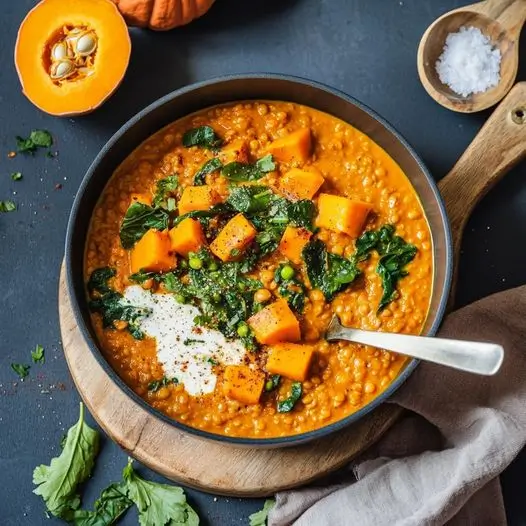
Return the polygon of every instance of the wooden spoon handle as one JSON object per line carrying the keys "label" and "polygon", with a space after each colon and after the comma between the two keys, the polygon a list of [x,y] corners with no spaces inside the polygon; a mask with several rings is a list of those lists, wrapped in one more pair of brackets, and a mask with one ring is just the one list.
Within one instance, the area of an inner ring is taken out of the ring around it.
{"label": "wooden spoon handle", "polygon": [[[450,171],[439,183],[439,189],[445,202],[452,233],[455,258],[455,277],[463,229],[472,210],[479,201],[510,169],[526,156],[526,82],[521,82],[516,84],[496,108],[467,149]],[[453,297],[455,281],[454,279],[451,296]]]}
{"label": "wooden spoon handle", "polygon": [[470,10],[478,12],[487,16],[492,19],[496,20],[502,27],[506,29],[509,40],[517,40],[526,19],[526,0],[486,0],[470,7]]}

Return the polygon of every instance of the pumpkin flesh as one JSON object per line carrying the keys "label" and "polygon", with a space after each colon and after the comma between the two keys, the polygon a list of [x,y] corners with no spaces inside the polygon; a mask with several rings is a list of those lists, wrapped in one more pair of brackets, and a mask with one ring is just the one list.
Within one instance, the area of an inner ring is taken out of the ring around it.
{"label": "pumpkin flesh", "polygon": [[[127,26],[118,11],[110,0],[43,0],[28,13],[19,30],[15,50],[15,63],[23,91],[30,101],[42,110],[52,115],[63,116],[78,115],[92,111],[103,103],[113,93],[120,83],[128,65],[131,47]],[[84,28],[93,31],[97,38],[97,46],[93,59],[91,74],[82,78],[66,79],[58,82],[50,77],[49,69],[51,48],[63,34],[63,27],[70,28]]]}

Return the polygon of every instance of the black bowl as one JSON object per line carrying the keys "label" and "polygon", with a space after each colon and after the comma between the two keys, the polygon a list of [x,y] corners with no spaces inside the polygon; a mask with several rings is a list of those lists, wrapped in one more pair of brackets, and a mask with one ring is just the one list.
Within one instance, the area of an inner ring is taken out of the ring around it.
{"label": "black bowl", "polygon": [[390,397],[407,379],[419,363],[416,359],[411,360],[387,389],[362,409],[339,421],[313,431],[287,437],[260,439],[228,437],[192,428],[165,415],[151,407],[120,379],[101,353],[90,319],[83,275],[83,269],[86,239],[93,210],[109,178],[122,161],[146,139],[165,126],[179,118],[206,107],[233,101],[259,99],[290,101],[306,105],[333,115],[355,126],[386,150],[407,175],[419,195],[431,229],[434,255],[434,270],[433,289],[429,313],[423,331],[426,335],[434,335],[443,317],[449,293],[453,266],[451,236],[444,205],[433,179],[418,156],[401,135],[388,123],[373,111],[348,95],[316,82],[289,76],[266,74],[240,76],[227,76],[191,85],[171,93],[148,106],[125,124],[105,145],[88,170],[77,193],[68,223],[65,251],[67,286],[76,320],[90,350],[109,376],[129,397],[152,414],[179,429],[202,438],[217,440],[231,444],[258,447],[282,447],[295,445],[325,436],[357,421]]}

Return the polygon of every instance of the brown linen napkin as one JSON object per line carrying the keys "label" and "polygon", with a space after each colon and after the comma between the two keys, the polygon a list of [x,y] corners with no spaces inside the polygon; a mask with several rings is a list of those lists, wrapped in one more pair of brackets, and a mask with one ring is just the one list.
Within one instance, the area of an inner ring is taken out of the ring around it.
{"label": "brown linen napkin", "polygon": [[391,526],[456,525],[497,526],[507,524],[498,476],[510,463],[526,444],[526,285],[485,298],[448,316],[439,332],[439,336],[500,342],[505,348],[505,358],[501,370],[493,377],[478,376],[422,362],[410,378],[389,401],[409,410],[380,441],[352,463],[347,474],[323,487],[312,487],[279,493],[276,497],[276,505],[269,514],[269,526],[350,526],[354,524],[366,526],[387,525]]}

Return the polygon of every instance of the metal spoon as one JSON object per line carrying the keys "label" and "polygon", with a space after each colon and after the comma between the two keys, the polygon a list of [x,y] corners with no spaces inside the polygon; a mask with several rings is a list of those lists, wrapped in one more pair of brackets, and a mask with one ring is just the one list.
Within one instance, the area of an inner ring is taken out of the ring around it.
{"label": "metal spoon", "polygon": [[469,372],[482,375],[494,375],[499,369],[502,363],[504,355],[504,348],[498,344],[429,337],[392,333],[378,332],[349,328],[342,326],[338,317],[334,316],[331,321],[325,336],[327,340],[344,340],[389,350],[408,356]]}
{"label": "metal spoon", "polygon": [[[468,113],[481,111],[499,102],[513,86],[517,75],[519,59],[519,39],[521,30],[526,18],[526,0],[486,0],[448,12],[431,24],[422,37],[418,48],[417,65],[421,82],[430,96],[443,106],[454,111]],[[498,85],[485,92],[463,97],[455,93],[447,86],[441,82],[435,68],[436,62],[442,52],[445,41],[448,34],[458,32],[461,26],[473,26],[479,28],[501,52],[500,79]]]}

